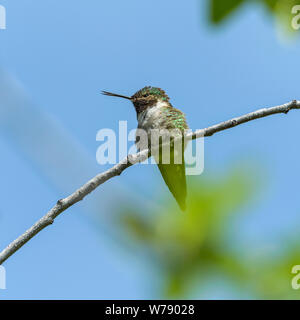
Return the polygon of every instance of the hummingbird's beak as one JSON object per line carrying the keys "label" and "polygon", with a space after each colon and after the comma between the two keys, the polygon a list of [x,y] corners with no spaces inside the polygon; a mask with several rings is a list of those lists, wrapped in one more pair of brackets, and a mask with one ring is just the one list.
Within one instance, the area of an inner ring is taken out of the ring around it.
{"label": "hummingbird's beak", "polygon": [[105,91],[102,91],[102,94],[105,95],[109,96],[118,97],[130,100],[132,100],[132,97],[130,97],[126,96],[113,93]]}

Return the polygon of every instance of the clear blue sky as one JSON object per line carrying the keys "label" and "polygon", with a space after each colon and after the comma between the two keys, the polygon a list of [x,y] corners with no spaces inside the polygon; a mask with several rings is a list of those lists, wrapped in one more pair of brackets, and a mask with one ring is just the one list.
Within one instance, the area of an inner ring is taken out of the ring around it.
{"label": "clear blue sky", "polygon": [[[282,41],[272,20],[261,7],[249,4],[219,29],[208,27],[205,1],[147,1],[131,0],[74,2],[74,1],[1,0],[7,11],[7,30],[0,30],[0,83],[9,86],[12,91],[0,89],[1,100],[9,91],[16,100],[17,91],[21,99],[12,103],[14,107],[0,106],[0,139],[1,158],[0,175],[0,250],[43,215],[57,200],[72,191],[94,174],[107,168],[97,166],[95,159],[97,144],[94,137],[100,128],[117,128],[118,120],[128,120],[129,129],[136,127],[135,112],[129,103],[99,95],[102,89],[130,95],[146,84],[165,88],[173,105],[183,110],[192,129],[201,128],[259,108],[284,103],[293,99],[300,99],[299,86],[299,67],[300,45],[298,40],[290,42]],[[157,199],[164,188],[159,175],[151,166],[142,166],[129,169],[124,175],[109,183],[87,199],[87,203],[71,208],[5,263],[8,289],[0,292],[0,299],[57,298],[106,299],[156,298],[145,278],[148,272],[137,256],[124,250],[113,237],[110,226],[105,224],[114,190],[118,190],[121,204],[121,190],[130,188],[130,196]],[[298,143],[299,113],[295,111],[286,116],[278,115],[247,124],[205,140],[205,174],[220,174],[237,163],[246,162],[258,166],[260,179],[265,180],[260,198],[251,206],[237,228],[236,235],[247,250],[259,252],[269,247],[276,248],[281,236],[299,225],[299,167],[300,149]],[[87,206],[92,203],[98,208],[103,233],[87,213]],[[208,297],[236,297],[235,293],[216,287]],[[76,154],[81,159],[58,156],[65,146],[67,155]],[[68,175],[62,176],[69,162]],[[46,132],[43,120],[49,125]],[[60,139],[59,131],[66,139]],[[55,170],[55,162],[60,169]]]}

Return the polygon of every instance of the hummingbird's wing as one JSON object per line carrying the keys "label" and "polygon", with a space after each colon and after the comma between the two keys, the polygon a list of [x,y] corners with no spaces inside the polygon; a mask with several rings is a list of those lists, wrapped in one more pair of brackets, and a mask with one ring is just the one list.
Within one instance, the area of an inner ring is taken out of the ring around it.
{"label": "hummingbird's wing", "polygon": [[160,153],[160,159],[157,158],[155,159],[158,165],[158,167],[164,180],[170,191],[173,195],[182,211],[185,211],[186,207],[186,200],[187,190],[185,170],[184,153],[184,147],[181,153],[181,160],[179,164],[178,161],[175,162],[174,147],[170,147],[170,164],[163,164],[161,160],[161,150]]}

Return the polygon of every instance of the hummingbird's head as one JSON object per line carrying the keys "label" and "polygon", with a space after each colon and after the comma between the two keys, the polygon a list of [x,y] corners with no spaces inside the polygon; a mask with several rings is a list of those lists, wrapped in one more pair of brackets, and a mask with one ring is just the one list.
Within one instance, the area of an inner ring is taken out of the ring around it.
{"label": "hummingbird's head", "polygon": [[112,96],[123,98],[130,100],[133,104],[136,110],[137,114],[138,114],[143,111],[149,107],[155,106],[158,101],[165,102],[169,103],[169,98],[166,94],[164,90],[155,87],[147,86],[138,91],[132,96],[131,97],[112,93],[104,91],[101,92],[105,95]]}

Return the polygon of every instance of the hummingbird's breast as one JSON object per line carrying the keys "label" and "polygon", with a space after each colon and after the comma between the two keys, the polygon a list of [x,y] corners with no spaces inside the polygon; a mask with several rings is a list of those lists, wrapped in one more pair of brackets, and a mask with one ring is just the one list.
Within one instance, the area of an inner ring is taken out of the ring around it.
{"label": "hummingbird's breast", "polygon": [[[136,135],[136,144],[140,143],[139,144],[139,150],[141,150],[148,147],[151,142],[152,138],[152,134],[158,134],[161,136],[166,134],[165,130],[169,130],[170,136],[177,136],[182,135],[183,130],[188,129],[184,114],[179,110],[171,106],[168,102],[163,101],[159,101],[154,105],[137,114],[138,122],[138,129]],[[146,136],[144,140],[139,138],[142,133],[140,129],[146,131]]]}
{"label": "hummingbird's breast", "polygon": [[140,128],[146,130],[147,132],[152,129],[158,129],[162,127],[163,121],[162,115],[162,111],[167,105],[167,103],[159,101],[154,106],[150,107],[143,111],[139,113],[137,118],[138,122],[138,128]]}

